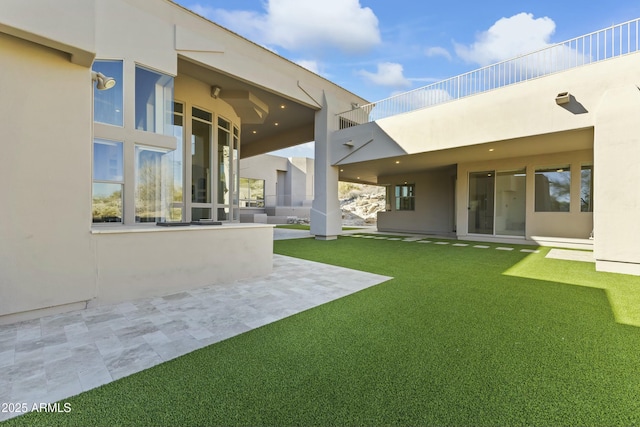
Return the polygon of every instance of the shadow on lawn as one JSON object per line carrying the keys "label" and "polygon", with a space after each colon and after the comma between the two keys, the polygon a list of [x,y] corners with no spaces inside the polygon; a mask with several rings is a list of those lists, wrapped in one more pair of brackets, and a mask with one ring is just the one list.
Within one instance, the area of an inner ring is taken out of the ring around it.
{"label": "shadow on lawn", "polygon": [[595,271],[595,264],[576,261],[572,261],[544,258],[550,248],[541,248],[540,253],[529,255],[505,271],[505,275],[546,281],[605,290],[612,311],[617,323],[640,327],[640,277],[621,274],[599,272]]}

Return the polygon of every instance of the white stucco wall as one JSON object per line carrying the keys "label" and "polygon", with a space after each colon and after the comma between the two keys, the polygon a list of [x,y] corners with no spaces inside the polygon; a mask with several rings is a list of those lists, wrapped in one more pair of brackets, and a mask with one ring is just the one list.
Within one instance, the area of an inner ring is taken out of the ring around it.
{"label": "white stucco wall", "polygon": [[452,236],[455,229],[454,198],[454,191],[456,172],[456,167],[448,167],[448,168],[403,175],[384,176],[379,179],[379,185],[388,185],[387,189],[393,196],[396,185],[415,184],[415,211],[395,211],[395,202],[392,195],[392,207],[390,211],[381,212],[377,213],[377,229],[381,231],[412,232],[429,234],[448,235]]}
{"label": "white stucco wall", "polygon": [[0,211],[0,315],[87,300],[95,296],[93,256],[89,231],[91,220],[91,103],[93,86],[89,69],[72,64],[66,54],[0,34],[0,116],[2,120],[2,133],[0,178],[4,184],[0,187],[0,199],[3,207]]}
{"label": "white stucco wall", "polygon": [[[525,238],[530,240],[537,236],[588,239],[593,229],[593,212],[581,212],[580,197],[580,177],[581,165],[593,165],[593,153],[589,150],[524,157],[520,157],[490,161],[463,163],[458,165],[457,194],[457,234],[460,239],[468,236],[468,221],[469,173],[483,171],[501,171],[526,170],[526,185]],[[571,191],[570,212],[535,212],[535,168],[546,168],[565,164],[570,166],[571,174]]]}
{"label": "white stucco wall", "polygon": [[156,228],[132,230],[114,228],[94,230],[93,236],[96,255],[96,267],[98,300],[101,304],[133,299],[151,295],[160,295],[176,291],[266,275],[272,272],[273,246],[273,227],[268,225],[228,225],[219,226],[204,226]]}

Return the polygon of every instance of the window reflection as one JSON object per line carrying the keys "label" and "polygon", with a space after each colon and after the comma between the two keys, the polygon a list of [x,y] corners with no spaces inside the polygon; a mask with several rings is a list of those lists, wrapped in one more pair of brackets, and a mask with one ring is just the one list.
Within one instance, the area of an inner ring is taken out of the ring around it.
{"label": "window reflection", "polygon": [[117,126],[123,126],[123,65],[122,61],[116,61],[96,60],[92,67],[93,71],[99,72],[116,80],[116,85],[112,88],[108,90],[99,90],[94,87],[94,121]]}
{"label": "window reflection", "polygon": [[535,208],[536,212],[570,212],[570,197],[571,175],[569,165],[559,167],[543,169],[536,169],[535,176]]}
{"label": "window reflection", "polygon": [[135,76],[135,125],[136,129],[168,135],[173,133],[172,127],[173,117],[173,77],[148,70],[144,68],[137,66]]}
{"label": "window reflection", "polygon": [[107,222],[122,222],[123,210],[123,146],[122,142],[112,141],[101,139],[94,140],[93,157],[93,176],[92,199],[92,219],[94,223]]}

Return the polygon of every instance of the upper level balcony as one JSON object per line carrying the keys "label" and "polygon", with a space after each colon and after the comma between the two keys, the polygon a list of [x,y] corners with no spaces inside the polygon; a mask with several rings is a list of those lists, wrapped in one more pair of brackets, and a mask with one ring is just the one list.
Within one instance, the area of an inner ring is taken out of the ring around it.
{"label": "upper level balcony", "polygon": [[488,66],[404,93],[371,103],[338,114],[338,129],[343,129],[401,114],[435,106],[512,85],[529,81],[553,74],[630,54],[638,51],[640,34],[639,27],[639,18],[544,48],[540,50]]}

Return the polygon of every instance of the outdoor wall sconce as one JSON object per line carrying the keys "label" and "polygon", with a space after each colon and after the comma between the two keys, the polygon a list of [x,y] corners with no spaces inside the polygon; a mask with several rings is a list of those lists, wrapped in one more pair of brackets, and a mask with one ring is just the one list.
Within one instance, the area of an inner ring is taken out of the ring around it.
{"label": "outdoor wall sconce", "polygon": [[92,71],[92,80],[97,82],[95,87],[99,90],[108,90],[116,85],[116,81],[114,78],[105,76],[105,75],[99,72]]}
{"label": "outdoor wall sconce", "polygon": [[349,140],[345,142],[342,144],[348,147],[352,148],[354,145],[352,140]]}
{"label": "outdoor wall sconce", "polygon": [[221,88],[218,86],[211,86],[211,97],[215,99],[217,99],[221,91]]}
{"label": "outdoor wall sconce", "polygon": [[556,96],[555,100],[558,105],[562,105],[566,104],[570,102],[570,98],[571,96],[569,92],[561,92]]}
{"label": "outdoor wall sconce", "polygon": [[352,110],[358,109],[359,108],[359,104],[355,102],[352,102],[351,104]]}

